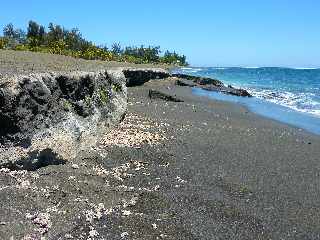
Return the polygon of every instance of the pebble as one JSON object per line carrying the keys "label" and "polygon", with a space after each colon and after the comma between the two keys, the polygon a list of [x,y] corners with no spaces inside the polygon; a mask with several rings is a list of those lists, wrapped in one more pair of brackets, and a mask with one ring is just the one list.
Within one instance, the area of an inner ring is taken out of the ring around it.
{"label": "pebble", "polygon": [[72,166],[70,166],[74,169],[79,169],[79,165],[77,164],[72,164]]}
{"label": "pebble", "polygon": [[99,235],[99,233],[94,229],[92,229],[89,233],[90,238],[91,237],[95,237]]}
{"label": "pebble", "polygon": [[131,211],[127,210],[123,210],[122,212],[123,216],[128,216],[132,214]]}
{"label": "pebble", "polygon": [[121,238],[125,238],[125,237],[129,236],[128,232],[124,232],[122,233],[121,234]]}

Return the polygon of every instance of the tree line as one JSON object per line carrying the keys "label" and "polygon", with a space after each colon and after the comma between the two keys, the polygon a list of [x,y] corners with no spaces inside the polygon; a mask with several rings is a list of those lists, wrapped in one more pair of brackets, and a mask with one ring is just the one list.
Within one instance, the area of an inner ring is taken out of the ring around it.
{"label": "tree line", "polygon": [[180,65],[183,66],[188,65],[185,55],[180,55],[175,52],[165,51],[163,55],[159,46],[150,46],[146,47],[142,45],[139,47],[135,46],[123,47],[118,43],[113,43],[110,49],[106,46],[98,46],[84,38],[77,27],[70,30],[58,25],[49,22],[48,29],[34,21],[29,21],[28,26],[26,31],[15,27],[12,23],[6,25],[3,29],[3,35],[0,39],[0,49],[7,49],[25,51],[42,52],[69,56],[91,60],[116,61],[130,62],[139,64],[146,63],[160,63]]}

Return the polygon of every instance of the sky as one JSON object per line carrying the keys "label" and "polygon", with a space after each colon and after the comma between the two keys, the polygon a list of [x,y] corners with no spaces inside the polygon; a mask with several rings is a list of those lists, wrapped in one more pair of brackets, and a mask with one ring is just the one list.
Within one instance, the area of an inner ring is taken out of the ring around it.
{"label": "sky", "polygon": [[119,42],[123,45],[160,45],[162,49],[174,50],[185,55],[192,66],[248,66],[320,67],[320,0],[314,0],[212,0],[183,1],[165,0],[158,1],[146,0],[119,0],[115,1],[101,0],[58,0],[53,1],[35,0],[26,1],[1,1],[0,28],[11,22],[17,27],[26,29],[29,20],[33,20],[47,27],[50,21],[68,28],[78,27],[85,38],[99,44],[106,44],[110,46],[113,42]]}

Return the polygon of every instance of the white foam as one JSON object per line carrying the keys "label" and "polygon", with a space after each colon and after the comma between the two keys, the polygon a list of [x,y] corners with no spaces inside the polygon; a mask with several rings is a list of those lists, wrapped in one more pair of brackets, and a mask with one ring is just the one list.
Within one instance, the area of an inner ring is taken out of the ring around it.
{"label": "white foam", "polygon": [[186,73],[197,73],[203,70],[204,69],[199,68],[185,67],[184,67],[180,69],[182,70],[182,71]]}
{"label": "white foam", "polygon": [[194,70],[199,71],[203,70],[200,68],[187,67],[184,67],[180,69],[183,70],[188,71],[192,70],[190,71],[196,71]]}
{"label": "white foam", "polygon": [[248,89],[249,92],[254,96],[258,98],[266,100],[266,101],[281,105],[297,111],[311,114],[315,116],[320,117],[320,102],[315,101],[311,98],[315,95],[312,93],[294,93],[286,91],[280,92],[275,92],[271,90],[264,90],[258,91],[254,89]]}
{"label": "white foam", "polygon": [[188,67],[185,67],[181,68],[181,70],[193,70],[193,68]]}
{"label": "white foam", "polygon": [[320,68],[305,67],[295,67],[297,68],[293,68],[291,69],[302,70],[319,70]]}
{"label": "white foam", "polygon": [[224,70],[229,68],[223,67],[215,67],[212,69],[220,70]]}
{"label": "white foam", "polygon": [[245,66],[247,67],[242,67],[240,68],[249,69],[258,69],[262,67],[249,66]]}

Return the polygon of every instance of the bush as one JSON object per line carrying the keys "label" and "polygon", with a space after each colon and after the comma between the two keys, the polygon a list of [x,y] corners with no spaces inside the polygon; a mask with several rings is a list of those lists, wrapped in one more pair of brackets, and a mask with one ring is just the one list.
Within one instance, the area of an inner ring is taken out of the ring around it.
{"label": "bush", "polygon": [[0,49],[5,49],[6,47],[8,42],[6,38],[2,37],[0,37]]}
{"label": "bush", "polygon": [[151,46],[145,47],[142,45],[139,47],[130,47],[122,48],[119,43],[114,43],[109,51],[107,47],[101,47],[97,46],[83,38],[79,30],[75,28],[70,31],[59,25],[49,24],[48,31],[47,33],[45,27],[33,21],[30,20],[27,31],[27,35],[23,30],[14,28],[13,24],[7,24],[3,30],[5,37],[0,38],[0,49],[5,49],[5,48],[22,51],[28,50],[29,51],[41,52],[64,55],[91,60],[99,60],[108,61],[115,60],[139,64],[146,63],[160,63],[180,65],[187,65],[186,58],[184,55],[181,56],[175,52],[172,53],[168,51],[165,52],[164,56],[161,56],[161,51],[159,46]]}
{"label": "bush", "polygon": [[21,45],[17,45],[14,49],[14,50],[21,51],[26,51],[30,50],[28,45],[20,44]]}
{"label": "bush", "polygon": [[50,42],[49,47],[49,53],[63,55],[68,55],[66,54],[67,52],[67,44],[62,40],[57,40],[59,41]]}

